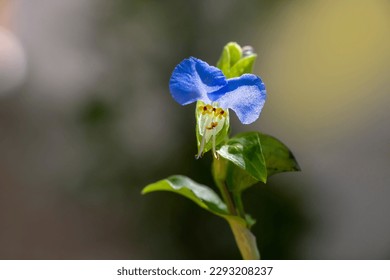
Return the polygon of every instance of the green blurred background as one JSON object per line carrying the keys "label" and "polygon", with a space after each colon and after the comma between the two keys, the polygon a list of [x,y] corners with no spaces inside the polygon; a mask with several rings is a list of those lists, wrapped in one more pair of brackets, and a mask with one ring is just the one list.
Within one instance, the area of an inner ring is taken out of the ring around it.
{"label": "green blurred background", "polygon": [[243,126],[232,116],[232,133],[257,130],[273,135],[290,147],[301,166],[302,172],[281,174],[270,178],[269,183],[257,185],[244,193],[246,208],[258,221],[254,229],[263,259],[390,259],[390,130],[390,95],[390,2],[383,0],[302,0],[286,1],[195,0],[191,1],[103,0],[0,0],[0,259],[235,259],[240,258],[227,222],[211,215],[185,199],[170,193],[155,193],[144,197],[139,194],[143,186],[173,174],[184,174],[204,184],[213,185],[209,172],[210,155],[196,162],[194,106],[181,107],[169,96],[168,83],[171,71],[184,58],[194,56],[213,64],[217,61],[223,46],[230,41],[253,46],[258,54],[255,71],[266,83],[268,98],[260,119],[252,125]]}

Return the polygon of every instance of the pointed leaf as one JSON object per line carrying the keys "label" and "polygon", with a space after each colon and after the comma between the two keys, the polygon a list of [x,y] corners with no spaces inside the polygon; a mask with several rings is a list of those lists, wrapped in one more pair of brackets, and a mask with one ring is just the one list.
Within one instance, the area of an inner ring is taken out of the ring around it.
{"label": "pointed leaf", "polygon": [[254,235],[250,231],[246,221],[238,216],[230,215],[228,212],[227,207],[219,197],[211,188],[197,183],[187,177],[180,175],[175,175],[168,178],[149,185],[142,190],[142,194],[145,194],[156,191],[170,191],[181,195],[190,199],[202,208],[212,213],[225,219],[229,224],[232,230],[240,251],[244,259],[259,259],[259,253],[257,248],[256,239]]}
{"label": "pointed leaf", "polygon": [[266,162],[268,177],[275,174],[283,172],[297,171],[301,170],[294,156],[287,146],[279,140],[274,137],[265,134],[259,133],[259,136],[261,140],[262,149],[264,157]]}
{"label": "pointed leaf", "polygon": [[257,132],[242,133],[231,139],[216,152],[224,159],[220,159],[219,169],[221,174],[225,174],[223,180],[225,180],[230,191],[235,192],[240,192],[260,181],[265,183],[268,177],[277,173],[295,171],[299,171],[300,168],[291,151],[279,140],[271,136]]}
{"label": "pointed leaf", "polygon": [[175,175],[165,179],[151,184],[147,186],[142,190],[142,194],[145,194],[156,191],[168,191],[176,193],[190,199],[201,207],[217,215],[222,216],[228,214],[227,207],[217,194],[210,188],[206,186],[199,184],[195,182],[189,178],[181,175]]}
{"label": "pointed leaf", "polygon": [[260,140],[259,134],[255,132],[248,132],[239,134],[232,138],[227,141],[217,152],[220,156],[234,164],[253,177],[255,180],[264,182],[265,184],[267,177],[267,172],[265,160],[262,152],[262,148]]}

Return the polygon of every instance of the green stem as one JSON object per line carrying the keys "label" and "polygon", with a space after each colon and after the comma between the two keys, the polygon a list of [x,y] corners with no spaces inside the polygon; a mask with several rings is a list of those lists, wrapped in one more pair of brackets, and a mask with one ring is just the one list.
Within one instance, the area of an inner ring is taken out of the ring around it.
{"label": "green stem", "polygon": [[260,254],[257,247],[256,239],[255,237],[247,227],[240,222],[238,222],[234,220],[229,220],[229,224],[233,233],[237,245],[244,260],[259,260],[260,258]]}
{"label": "green stem", "polygon": [[226,162],[222,159],[218,158],[214,158],[213,163],[212,173],[213,173],[214,180],[221,193],[222,197],[228,208],[229,213],[232,215],[237,215],[237,213],[232,199],[229,192],[225,181],[226,175]]}
{"label": "green stem", "polygon": [[219,190],[220,188],[223,199],[227,205],[228,209],[230,214],[235,215],[237,215],[236,209],[235,209],[233,201],[231,198],[230,194],[224,181],[221,182],[221,181],[216,184],[219,185]]}
{"label": "green stem", "polygon": [[245,221],[245,213],[241,197],[241,193],[237,192],[235,192],[232,194],[235,205],[238,213],[240,217],[244,219]]}
{"label": "green stem", "polygon": [[255,237],[248,228],[245,219],[245,213],[241,197],[241,194],[236,192],[231,194],[228,189],[226,182],[227,162],[223,159],[214,158],[213,165],[213,174],[214,180],[220,191],[224,201],[228,208],[229,213],[232,215],[227,218],[235,239],[237,245],[244,260],[256,260],[260,259],[260,255],[257,246]]}

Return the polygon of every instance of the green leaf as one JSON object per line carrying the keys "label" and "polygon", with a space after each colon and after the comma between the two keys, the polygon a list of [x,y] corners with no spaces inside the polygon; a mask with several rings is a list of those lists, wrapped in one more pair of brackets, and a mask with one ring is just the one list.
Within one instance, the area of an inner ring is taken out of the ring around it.
{"label": "green leaf", "polygon": [[214,191],[210,188],[206,186],[199,184],[195,182],[189,178],[181,175],[175,175],[165,179],[151,184],[147,186],[142,190],[142,194],[146,194],[151,192],[160,191],[168,191],[173,192],[188,198],[197,204],[202,208],[209,211],[214,214],[221,216],[229,215],[226,205]]}
{"label": "green leaf", "polygon": [[240,167],[230,162],[227,165],[226,185],[227,184],[229,190],[233,192],[239,193],[246,189],[247,188],[257,183],[262,180],[260,180],[255,178],[246,171]]}
{"label": "green leaf", "polygon": [[252,54],[241,59],[231,67],[229,75],[231,76],[227,78],[234,77],[238,77],[246,73],[252,73],[253,71],[254,64],[257,57],[257,55],[256,54]]}
{"label": "green leaf", "polygon": [[[261,181],[265,183],[267,179],[267,172],[266,163],[262,151],[261,140],[258,133],[254,132],[247,132],[239,134],[232,138],[227,141],[217,152],[221,157],[231,162],[240,168],[245,172],[240,175],[247,173],[251,176],[253,181]],[[227,172],[228,174],[231,172]]]}
{"label": "green leaf", "polygon": [[250,231],[246,221],[238,216],[230,215],[225,204],[215,192],[211,188],[197,183],[187,177],[180,175],[175,175],[168,178],[149,185],[142,190],[142,194],[158,191],[168,191],[176,193],[190,199],[202,208],[212,213],[225,219],[229,224],[232,230],[239,249],[244,259],[259,259],[259,253],[257,248],[256,239],[254,235]]}
{"label": "green leaf", "polygon": [[230,223],[232,222],[240,224],[243,226],[247,225],[245,220],[237,216],[231,215],[229,213],[226,205],[216,193],[210,187],[200,184],[185,176],[181,175],[174,175],[167,178],[151,184],[147,186],[142,190],[142,194],[147,194],[152,192],[161,191],[167,191],[176,193],[185,197],[191,200],[204,209],[214,214],[226,219]]}
{"label": "green leaf", "polygon": [[[221,157],[218,164],[219,174],[223,174],[223,178],[217,178],[226,182],[228,189],[233,192],[240,192],[258,182],[262,182],[266,183],[268,177],[277,173],[295,171],[299,171],[300,168],[292,152],[279,140],[271,136],[257,132],[248,132],[239,134],[225,143],[217,152]],[[214,164],[214,168],[218,165]],[[218,175],[214,173],[214,177]]]}
{"label": "green leaf", "polygon": [[286,145],[276,138],[266,134],[258,133],[261,141],[262,149],[266,164],[268,177],[275,174],[283,172],[299,171],[301,170],[293,154]]}

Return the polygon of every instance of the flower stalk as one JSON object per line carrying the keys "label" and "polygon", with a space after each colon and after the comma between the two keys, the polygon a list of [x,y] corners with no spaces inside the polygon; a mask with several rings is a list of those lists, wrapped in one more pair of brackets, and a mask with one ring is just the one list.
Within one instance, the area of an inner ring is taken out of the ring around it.
{"label": "flower stalk", "polygon": [[233,193],[232,194],[233,200],[236,207],[237,212],[240,217],[244,219],[245,219],[245,215],[246,215],[244,210],[243,201],[242,203],[241,193],[239,192],[235,192]]}
{"label": "flower stalk", "polygon": [[233,233],[237,245],[244,260],[260,260],[260,255],[256,242],[256,238],[246,226],[234,221],[229,221],[229,224]]}
{"label": "flower stalk", "polygon": [[227,166],[228,162],[226,160],[219,158],[214,158],[213,163],[213,174],[214,180],[221,193],[223,199],[228,208],[229,214],[238,218],[236,219],[230,219],[228,222],[233,234],[237,245],[244,260],[256,260],[260,259],[259,249],[257,248],[256,239],[252,233],[250,232],[249,227],[245,221],[245,213],[240,193],[236,192],[232,193],[228,189],[226,181]]}
{"label": "flower stalk", "polygon": [[237,213],[233,200],[232,200],[230,192],[228,190],[226,183],[226,162],[224,159],[218,158],[214,158],[213,163],[212,171],[215,183],[220,191],[223,199],[228,208],[229,214],[233,215],[237,215]]}

